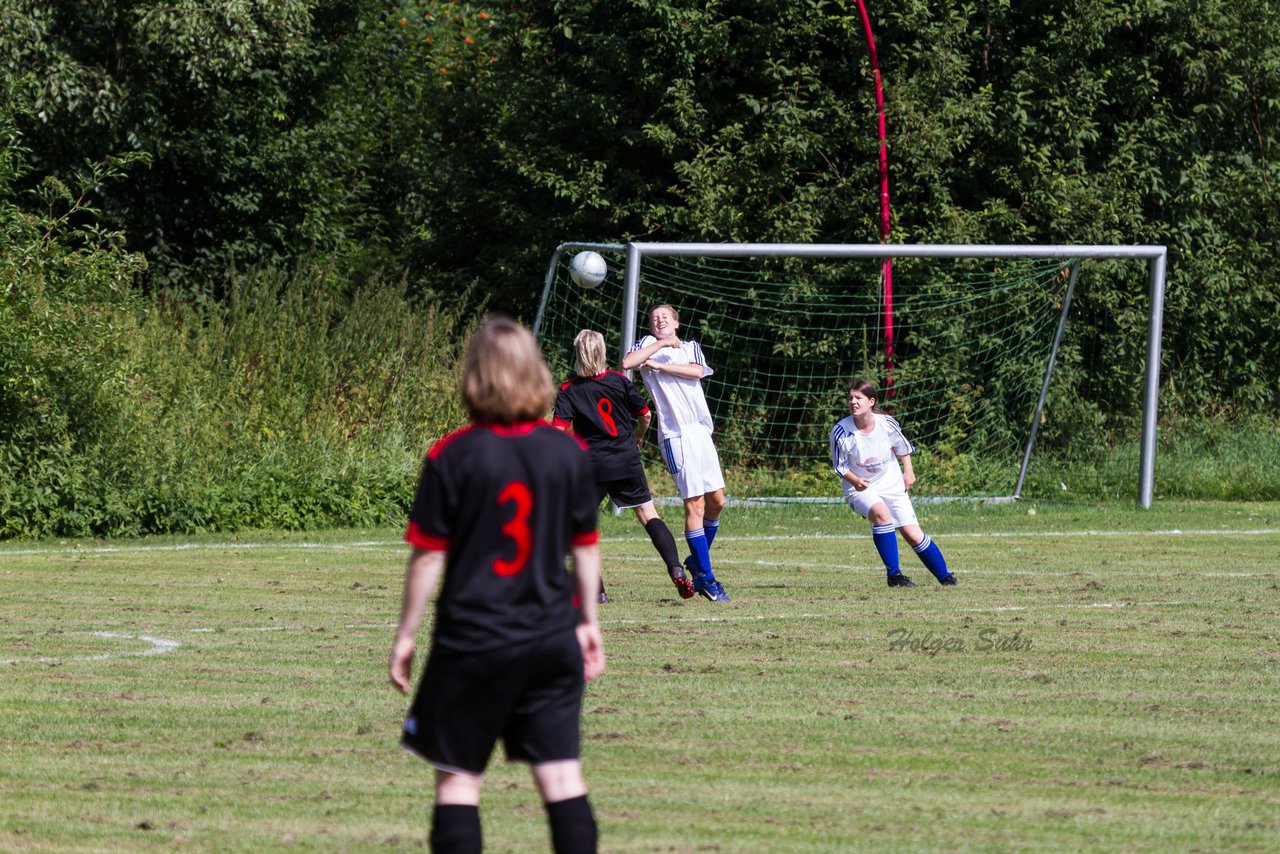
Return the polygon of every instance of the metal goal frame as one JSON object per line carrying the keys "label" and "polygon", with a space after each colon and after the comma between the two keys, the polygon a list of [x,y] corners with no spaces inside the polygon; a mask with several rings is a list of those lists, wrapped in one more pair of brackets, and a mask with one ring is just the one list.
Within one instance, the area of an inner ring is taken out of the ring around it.
{"label": "metal goal frame", "polygon": [[1033,417],[1013,498],[1019,498],[1035,442],[1039,420],[1065,328],[1081,260],[1093,259],[1130,259],[1147,261],[1149,294],[1148,323],[1138,484],[1138,504],[1149,509],[1154,499],[1154,475],[1164,301],[1168,252],[1164,245],[1127,245],[892,244],[715,243],[652,242],[606,243],[566,242],[557,247],[552,256],[533,329],[535,336],[539,331],[561,256],[568,251],[595,250],[624,251],[626,255],[623,312],[620,329],[623,355],[630,350],[636,339],[641,267],[646,257],[796,257],[861,259],[918,258],[1018,258],[1059,259],[1072,261],[1070,277],[1038,400]]}

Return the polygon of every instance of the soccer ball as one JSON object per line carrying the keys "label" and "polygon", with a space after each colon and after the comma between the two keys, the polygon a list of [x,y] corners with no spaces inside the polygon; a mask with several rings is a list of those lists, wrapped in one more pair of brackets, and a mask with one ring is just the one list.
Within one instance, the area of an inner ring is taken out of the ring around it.
{"label": "soccer ball", "polygon": [[575,283],[584,288],[595,288],[602,283],[607,273],[607,266],[602,256],[593,251],[583,251],[574,256],[569,265],[570,276]]}

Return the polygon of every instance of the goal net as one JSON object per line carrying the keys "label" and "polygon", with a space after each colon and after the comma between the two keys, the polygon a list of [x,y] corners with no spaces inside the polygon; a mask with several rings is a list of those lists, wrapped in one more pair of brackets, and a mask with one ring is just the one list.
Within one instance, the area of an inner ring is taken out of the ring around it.
{"label": "goal net", "polygon": [[[892,263],[892,315],[887,314],[881,258],[829,256],[807,246],[703,247],[696,251],[682,244],[564,244],[552,259],[535,328],[557,377],[572,376],[572,339],[583,327],[601,331],[620,354],[647,331],[647,309],[668,302],[680,312],[681,337],[699,341],[715,374],[703,384],[716,425],[716,441],[726,470],[770,472],[771,490],[785,492],[789,479],[800,492],[830,478],[827,438],[834,423],[847,414],[846,389],[850,377],[864,377],[882,388],[878,408],[894,414],[916,446],[917,495],[1008,497],[1104,494],[1115,487],[1116,473],[1094,470],[1100,461],[1071,457],[1101,446],[1140,447],[1144,364],[1141,329],[1118,329],[1097,317],[1075,328],[1068,322],[1081,257],[1063,253],[1050,257],[898,257]],[[568,261],[586,247],[601,253],[609,264],[608,278],[597,288],[581,288],[568,276]],[[1129,469],[1125,483],[1131,495],[1139,464],[1132,458],[1113,462]],[[1119,335],[1138,339],[1110,348],[1103,339]],[[1136,265],[1092,260],[1126,269],[1132,282]],[[1029,465],[1032,441],[1038,442],[1036,464]],[[1115,270],[1102,277],[1111,286]]]}

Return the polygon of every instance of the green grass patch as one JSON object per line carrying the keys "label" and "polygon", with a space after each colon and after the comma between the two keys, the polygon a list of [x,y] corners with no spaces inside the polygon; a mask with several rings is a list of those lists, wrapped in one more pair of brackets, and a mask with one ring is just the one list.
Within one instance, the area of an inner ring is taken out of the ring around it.
{"label": "green grass patch", "polygon": [[[1280,833],[1280,736],[1276,732],[1279,504],[1159,503],[1148,512],[1121,505],[922,505],[920,514],[962,582],[956,589],[938,588],[904,548],[904,565],[922,586],[913,590],[887,590],[865,524],[841,506],[734,507],[726,514],[713,552],[732,604],[678,600],[634,518],[602,516],[605,576],[613,602],[603,608],[609,670],[590,687],[584,709],[584,761],[606,852],[754,852],[961,850],[1273,850]],[[406,701],[390,688],[385,673],[406,553],[396,529],[310,534],[256,533],[233,538],[57,541],[0,544],[0,708],[4,761],[0,768],[0,849],[22,851],[415,850],[425,846],[430,800],[430,769],[396,745]],[[545,820],[526,770],[496,758],[481,802],[488,851],[546,850]]]}

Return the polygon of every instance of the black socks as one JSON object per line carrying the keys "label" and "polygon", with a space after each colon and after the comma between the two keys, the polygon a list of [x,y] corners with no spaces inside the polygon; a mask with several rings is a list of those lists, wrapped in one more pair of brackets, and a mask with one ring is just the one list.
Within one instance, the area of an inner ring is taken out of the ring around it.
{"label": "black socks", "polygon": [[598,834],[596,822],[587,796],[585,795],[545,805],[551,829],[552,843],[555,854],[596,854]]}
{"label": "black socks", "polygon": [[644,527],[657,551],[660,555],[668,571],[673,567],[681,566],[677,545],[669,529],[660,518],[653,518],[646,523]]}
{"label": "black socks", "polygon": [[430,839],[430,847],[433,854],[479,854],[482,850],[482,834],[478,806],[467,805],[435,804]]}

